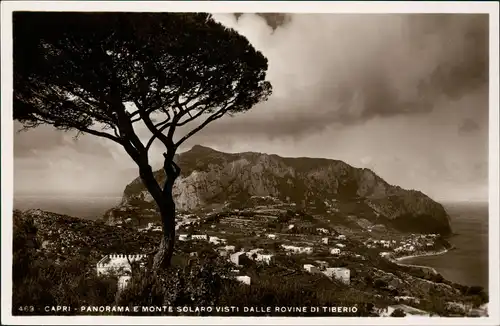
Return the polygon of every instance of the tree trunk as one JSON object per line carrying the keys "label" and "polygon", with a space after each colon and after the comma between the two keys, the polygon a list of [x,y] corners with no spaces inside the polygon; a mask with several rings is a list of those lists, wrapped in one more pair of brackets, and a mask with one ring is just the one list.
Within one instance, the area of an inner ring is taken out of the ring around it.
{"label": "tree trunk", "polygon": [[157,252],[154,257],[153,264],[153,271],[164,269],[169,267],[173,253],[175,240],[175,214],[176,210],[172,190],[177,175],[166,169],[166,181],[163,189],[161,189],[153,174],[151,167],[149,165],[141,168],[140,173],[141,179],[159,207],[162,224],[162,238]]}
{"label": "tree trunk", "polygon": [[160,243],[159,249],[155,255],[153,263],[153,269],[155,271],[167,268],[170,266],[171,259],[173,254],[175,241],[175,205],[173,201],[172,194],[170,194],[170,198],[164,198],[164,202],[160,208],[163,230],[162,239]]}

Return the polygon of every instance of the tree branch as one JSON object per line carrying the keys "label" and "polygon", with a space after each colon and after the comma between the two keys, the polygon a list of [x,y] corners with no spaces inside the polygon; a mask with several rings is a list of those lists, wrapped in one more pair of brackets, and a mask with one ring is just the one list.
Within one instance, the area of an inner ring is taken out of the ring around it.
{"label": "tree branch", "polygon": [[155,128],[157,128],[161,125],[165,123],[168,123],[171,119],[170,113],[168,112],[166,112],[167,116],[167,120],[166,118],[163,122],[161,122],[155,125]]}
{"label": "tree branch", "polygon": [[[83,127],[77,124],[70,124],[69,122],[68,127],[69,127],[77,129],[79,132],[86,133],[101,137],[106,138],[115,142],[119,144],[123,144],[120,138],[107,133],[85,127]],[[51,125],[55,125],[55,121],[51,121],[46,118],[40,117],[35,117],[35,119],[43,123]]]}
{"label": "tree branch", "polygon": [[[146,146],[146,150],[149,150],[150,147],[156,138],[157,138],[156,135],[153,135],[149,140]],[[170,126],[169,122],[158,129],[158,132],[163,132],[166,128]]]}
{"label": "tree branch", "polygon": [[179,127],[184,125],[194,120],[202,115],[206,110],[206,108],[202,108],[204,109],[199,110],[194,116],[190,113],[192,109],[190,109],[187,111],[190,116],[190,118],[188,118],[182,122],[180,122],[176,125]]}
{"label": "tree branch", "polygon": [[185,141],[193,135],[202,129],[211,122],[220,118],[232,107],[224,106],[214,113],[209,116],[204,122],[197,127],[193,129],[187,134],[183,137],[177,142],[175,143],[175,147],[177,148]]}
{"label": "tree branch", "polygon": [[117,137],[104,132],[97,131],[92,129],[86,128],[81,129],[77,128],[78,129],[83,132],[102,137],[112,140],[120,144],[122,144],[122,141]]}
{"label": "tree branch", "polygon": [[[154,124],[151,120],[148,113],[141,109],[140,105],[135,100],[134,102],[139,108],[139,113],[146,126],[150,131],[153,135],[153,137],[154,137],[158,138],[167,148],[171,148],[173,144],[172,139],[170,139],[166,136],[158,129],[156,128]],[[146,146],[146,148],[149,148],[148,145],[151,146],[150,142],[153,143],[151,142],[155,139],[153,138],[152,137],[153,140],[150,140]]]}

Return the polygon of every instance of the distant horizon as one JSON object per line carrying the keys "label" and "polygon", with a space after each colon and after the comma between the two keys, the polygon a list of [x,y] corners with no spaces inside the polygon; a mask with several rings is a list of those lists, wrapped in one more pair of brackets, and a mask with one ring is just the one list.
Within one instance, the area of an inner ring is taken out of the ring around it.
{"label": "distant horizon", "polygon": [[[27,197],[36,198],[91,198],[109,198],[122,198],[123,192],[121,194],[115,193],[101,193],[97,194],[83,193],[74,193],[68,194],[67,192],[63,193],[52,192],[50,193],[45,192],[44,194],[29,193],[25,193],[15,192],[13,198],[29,198]],[[462,200],[439,199],[433,198],[429,196],[432,200],[442,204],[447,203],[476,203],[489,204],[489,200],[478,199]],[[424,194],[428,196],[425,192]]]}
{"label": "distant horizon", "polygon": [[[444,14],[440,15],[417,14],[413,15],[396,14],[380,15],[283,13],[277,15],[220,13],[213,16],[216,21],[244,36],[256,50],[260,51],[268,60],[266,79],[273,85],[273,93],[268,101],[257,104],[246,113],[223,118],[208,125],[179,148],[179,153],[199,144],[226,153],[255,152],[273,154],[282,157],[307,157],[339,160],[355,167],[370,169],[390,184],[407,189],[416,189],[436,200],[488,200],[489,101],[489,21],[487,15]],[[16,133],[22,124],[14,121],[14,188],[24,193],[94,193],[94,188],[105,194],[121,194],[125,186],[138,175],[137,167],[121,146],[107,139],[85,135],[74,141],[75,131],[57,131],[52,126],[42,125],[28,132]],[[150,165],[155,169],[162,166],[164,146],[154,141],[149,150]],[[147,127],[139,122],[134,127],[140,140],[146,143],[151,135]],[[183,137],[192,127],[186,126],[176,130],[175,140]],[[127,108],[134,109],[132,102],[123,102]],[[345,30],[351,31],[346,38]]]}

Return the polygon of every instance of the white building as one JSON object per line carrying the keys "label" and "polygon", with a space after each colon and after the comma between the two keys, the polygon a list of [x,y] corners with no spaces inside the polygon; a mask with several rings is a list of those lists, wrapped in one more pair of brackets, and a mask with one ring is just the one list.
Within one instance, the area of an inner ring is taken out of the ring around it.
{"label": "white building", "polygon": [[346,236],[341,234],[337,236],[337,239],[340,240],[345,240],[346,238]]}
{"label": "white building", "polygon": [[350,270],[346,268],[340,268],[336,267],[338,268],[326,268],[326,269],[323,273],[327,276],[341,281],[346,284],[350,284]]}
{"label": "white building", "polygon": [[399,302],[400,301],[406,301],[411,302],[417,304],[421,303],[420,302],[420,299],[417,298],[412,296],[395,296],[394,299]]}
{"label": "white building", "polygon": [[300,247],[289,245],[281,245],[286,251],[291,252],[297,254],[312,254],[313,252],[313,248],[311,247]]}
{"label": "white building", "polygon": [[391,253],[389,252],[380,252],[379,255],[384,258],[389,258],[391,255]]}
{"label": "white building", "polygon": [[312,254],[313,252],[313,248],[311,247],[304,247],[302,248],[301,248],[300,252],[303,253],[308,254]]}
{"label": "white building", "polygon": [[306,264],[303,266],[306,271],[310,273],[320,273],[319,269],[315,266],[311,264]]}
{"label": "white building", "polygon": [[208,235],[192,235],[191,238],[197,240],[203,240],[208,241]]}
{"label": "white building", "polygon": [[338,243],[335,245],[340,248],[344,248],[346,246],[344,244]]}
{"label": "white building", "polygon": [[339,248],[332,248],[330,251],[331,254],[334,255],[339,255],[341,251]]}
{"label": "white building", "polygon": [[219,248],[218,247],[218,251],[217,249],[219,256],[223,257],[227,257],[229,254],[229,252],[223,249]]}
{"label": "white building", "polygon": [[103,256],[103,258],[97,263],[97,276],[108,275],[114,275],[118,276],[118,283],[117,281],[118,291],[123,290],[128,284],[131,278],[131,267],[130,263],[142,260],[147,255],[136,255],[114,254]]}
{"label": "white building", "polygon": [[209,238],[209,242],[214,244],[217,245],[222,242],[221,239],[215,236],[210,236]]}
{"label": "white building", "polygon": [[325,238],[321,238],[323,239],[321,240],[323,244],[328,244],[329,242],[329,238],[327,237],[323,237]]}
{"label": "white building", "polygon": [[267,234],[267,237],[271,239],[276,239],[276,235],[274,234]]}
{"label": "white building", "polygon": [[130,282],[131,276],[129,275],[121,275],[123,276],[119,276],[118,281],[118,291],[121,291],[126,288],[129,282]]}
{"label": "white building", "polygon": [[258,253],[256,258],[254,259],[257,261],[264,263],[268,265],[271,263],[274,256],[275,255],[269,254],[262,254]]}
{"label": "white building", "polygon": [[188,241],[189,237],[189,235],[187,234],[179,234],[179,238],[178,236],[179,241]]}
{"label": "white building", "polygon": [[223,247],[226,251],[232,251],[234,252],[236,248],[235,247],[234,245],[225,245],[227,246]]}
{"label": "white building", "polygon": [[242,256],[246,256],[246,254],[247,253],[239,251],[241,252],[234,253],[230,255],[230,261],[236,265],[240,265]]}
{"label": "white building", "polygon": [[146,255],[137,255],[115,254],[111,254],[103,257],[97,264],[97,276],[104,275],[114,274],[121,275],[128,275],[131,271],[131,267],[129,261],[132,262],[138,261],[146,257]]}
{"label": "white building", "polygon": [[236,276],[236,280],[237,280],[242,283],[247,285],[251,285],[251,278],[248,276]]}
{"label": "white building", "polygon": [[328,266],[328,262],[324,261],[317,260],[315,261],[318,265],[318,268],[321,269],[326,269]]}
{"label": "white building", "polygon": [[255,253],[258,253],[264,251],[264,249],[260,248],[254,248],[256,249],[252,249],[248,252],[249,258],[250,256],[251,255]]}
{"label": "white building", "polygon": [[255,248],[257,249],[253,249],[246,253],[246,256],[251,259],[256,261],[265,263],[266,264],[270,264],[274,255],[270,254],[261,254],[262,250],[263,252],[265,250],[261,248]]}

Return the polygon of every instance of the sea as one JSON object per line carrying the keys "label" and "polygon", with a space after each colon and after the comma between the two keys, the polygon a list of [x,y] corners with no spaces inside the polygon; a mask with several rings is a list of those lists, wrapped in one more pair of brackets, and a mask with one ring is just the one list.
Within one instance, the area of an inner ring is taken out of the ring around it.
{"label": "sea", "polygon": [[122,197],[114,196],[96,196],[92,197],[86,196],[14,196],[14,201],[13,203],[14,209],[18,209],[22,211],[30,209],[39,209],[60,214],[87,219],[94,220],[101,218],[106,211],[120,203]]}
{"label": "sea", "polygon": [[488,289],[489,269],[488,221],[489,217],[488,210],[488,203],[468,202],[461,202],[459,203],[443,203],[443,205],[450,216],[451,220],[452,228],[454,235],[448,240],[455,248],[442,255],[416,257],[402,260],[401,263],[419,265],[432,267],[440,273],[444,278],[457,283],[472,286],[477,285]]}
{"label": "sea", "polygon": [[[454,234],[449,240],[455,248],[442,255],[408,258],[401,263],[433,267],[447,279],[465,285],[479,285],[488,290],[488,203],[482,203],[472,202],[462,203],[442,203],[451,218],[452,227]],[[22,210],[39,208],[46,211],[93,220],[100,218],[107,210],[115,206],[121,201],[121,197],[106,196],[94,197],[81,196],[77,197],[70,196],[66,197],[56,196],[16,196],[14,200],[14,208]]]}

